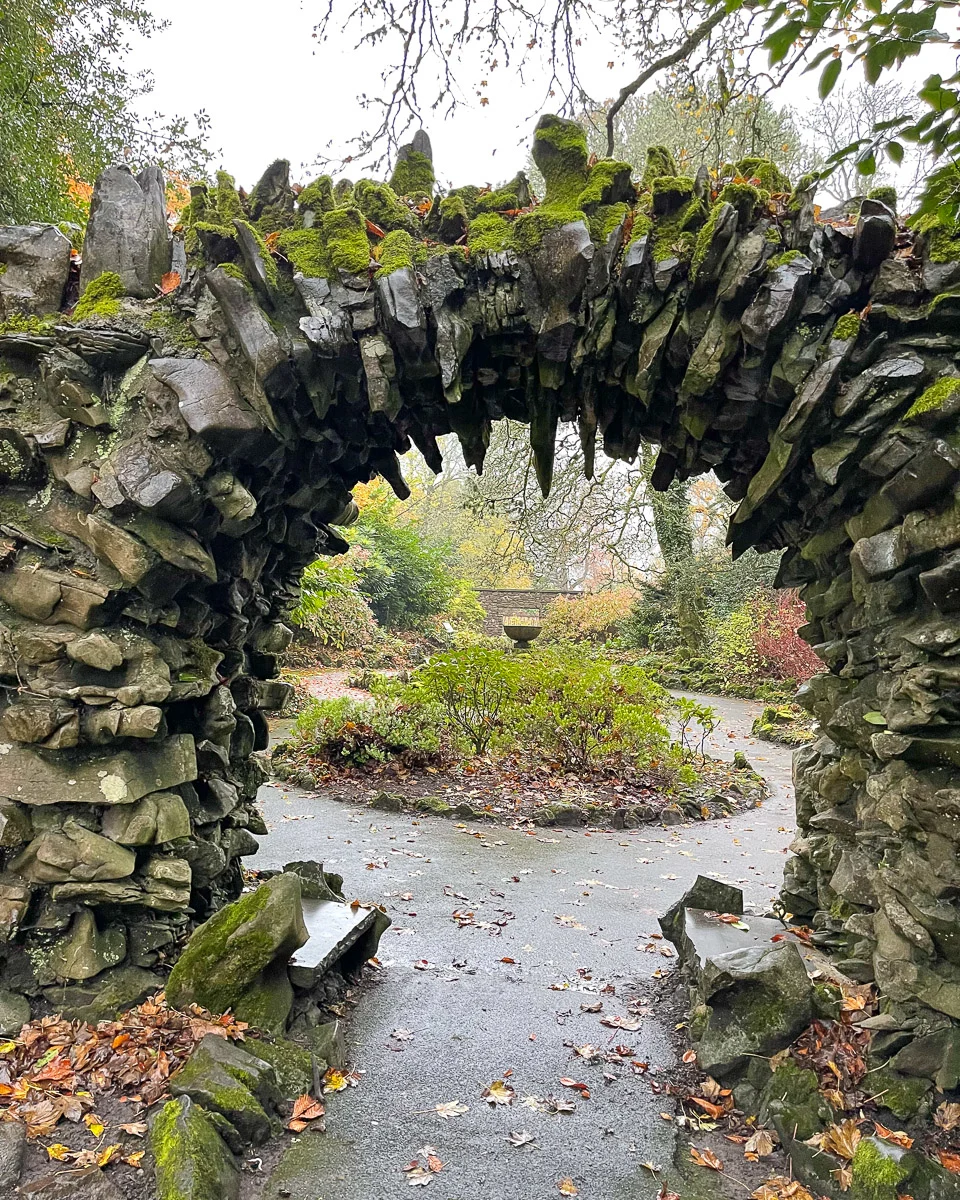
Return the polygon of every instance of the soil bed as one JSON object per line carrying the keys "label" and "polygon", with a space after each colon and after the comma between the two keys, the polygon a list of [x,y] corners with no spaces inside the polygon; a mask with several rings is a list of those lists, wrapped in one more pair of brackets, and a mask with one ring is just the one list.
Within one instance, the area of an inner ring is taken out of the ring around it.
{"label": "soil bed", "polygon": [[388,811],[414,810],[466,819],[488,818],[513,824],[566,825],[588,824],[624,828],[650,823],[677,824],[689,820],[708,820],[753,808],[767,795],[766,784],[751,768],[709,758],[696,764],[699,779],[693,784],[678,783],[673,775],[657,769],[639,770],[625,766],[597,768],[588,773],[571,773],[545,763],[532,763],[513,756],[494,760],[478,758],[457,766],[406,766],[400,759],[364,767],[336,767],[300,749],[291,754],[281,745],[274,754],[272,768],[278,777],[337,801],[364,802]]}

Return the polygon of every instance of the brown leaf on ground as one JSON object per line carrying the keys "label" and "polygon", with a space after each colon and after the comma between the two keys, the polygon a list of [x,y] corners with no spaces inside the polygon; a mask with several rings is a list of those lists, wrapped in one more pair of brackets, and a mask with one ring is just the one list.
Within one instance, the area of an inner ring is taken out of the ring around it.
{"label": "brown leaf on ground", "polygon": [[749,1161],[755,1161],[768,1156],[774,1151],[774,1137],[769,1131],[760,1129],[756,1131],[744,1144],[744,1157]]}
{"label": "brown leaf on ground", "polygon": [[708,1149],[701,1150],[694,1146],[690,1146],[690,1155],[693,1162],[698,1165],[718,1172],[722,1172],[724,1168],[723,1162],[718,1156]]}
{"label": "brown leaf on ground", "polygon": [[783,1176],[776,1176],[769,1179],[751,1194],[751,1200],[814,1200],[812,1194],[798,1182]]}
{"label": "brown leaf on ground", "polygon": [[960,1103],[950,1102],[943,1102],[937,1108],[934,1115],[934,1123],[944,1131],[952,1131],[960,1126]]}
{"label": "brown leaf on ground", "polygon": [[515,1090],[502,1080],[495,1080],[487,1087],[482,1090],[481,1095],[491,1106],[511,1104],[515,1096]]}
{"label": "brown leaf on ground", "polygon": [[908,1150],[912,1148],[914,1144],[914,1139],[904,1132],[891,1130],[887,1128],[878,1122],[874,1122],[876,1132],[877,1136],[886,1141],[891,1142]]}
{"label": "brown leaf on ground", "polygon": [[955,1174],[960,1174],[960,1154],[940,1149],[937,1151],[941,1165],[947,1170]]}
{"label": "brown leaf on ground", "polygon": [[462,1104],[458,1101],[451,1101],[437,1104],[434,1108],[439,1118],[446,1120],[459,1116],[469,1111],[469,1106]]}
{"label": "brown leaf on ground", "polygon": [[572,1179],[568,1177],[557,1182],[557,1187],[560,1194],[568,1196],[577,1196],[579,1192]]}
{"label": "brown leaf on ground", "polygon": [[723,1115],[725,1110],[722,1105],[719,1105],[700,1097],[690,1096],[690,1102],[698,1106],[711,1117],[715,1119]]}
{"label": "brown leaf on ground", "polygon": [[180,286],[181,277],[178,271],[169,271],[162,275],[158,289],[161,296],[167,295],[173,292]]}
{"label": "brown leaf on ground", "polygon": [[848,1161],[853,1159],[858,1144],[862,1137],[857,1121],[853,1119],[846,1119],[837,1124],[832,1124],[821,1134],[814,1139],[823,1151],[835,1154],[839,1157]]}
{"label": "brown leaf on ground", "polygon": [[697,1057],[695,1051],[691,1049],[684,1053],[681,1061],[685,1064],[695,1063]]}
{"label": "brown leaf on ground", "polygon": [[519,1131],[512,1131],[507,1135],[506,1140],[512,1145],[516,1147],[521,1147],[535,1142],[537,1136],[524,1129]]}

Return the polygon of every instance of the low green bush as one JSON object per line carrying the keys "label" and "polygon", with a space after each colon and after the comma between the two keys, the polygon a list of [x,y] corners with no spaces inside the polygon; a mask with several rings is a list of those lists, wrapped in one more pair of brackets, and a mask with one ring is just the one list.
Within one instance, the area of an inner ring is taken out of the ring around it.
{"label": "low green bush", "polygon": [[484,754],[510,717],[518,698],[520,678],[515,659],[501,651],[480,646],[473,646],[435,656],[415,674],[404,697],[406,703],[442,711],[447,725],[456,737],[462,738],[476,755]]}
{"label": "low green bush", "polygon": [[292,751],[303,750],[333,765],[364,766],[398,757],[407,766],[425,766],[438,762],[443,758],[442,729],[429,708],[412,709],[391,699],[384,697],[372,704],[347,698],[310,701],[297,718],[289,739]]}

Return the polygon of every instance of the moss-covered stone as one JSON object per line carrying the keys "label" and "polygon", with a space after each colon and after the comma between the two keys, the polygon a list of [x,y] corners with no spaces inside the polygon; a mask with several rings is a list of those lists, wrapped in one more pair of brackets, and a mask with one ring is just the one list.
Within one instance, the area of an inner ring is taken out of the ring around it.
{"label": "moss-covered stone", "polygon": [[364,273],[370,265],[370,246],[363,214],[358,207],[344,207],[324,214],[321,225],[321,232],[331,273],[339,271],[355,275]]}
{"label": "moss-covered stone", "polygon": [[97,317],[108,318],[118,315],[120,309],[120,299],[127,293],[120,275],[113,272],[103,272],[87,284],[73,312],[74,319],[81,320]]}
{"label": "moss-covered stone", "polygon": [[419,810],[441,816],[448,816],[452,811],[452,806],[439,797],[433,796],[424,796],[417,799],[416,806]]}
{"label": "moss-covered stone", "polygon": [[317,216],[323,213],[331,211],[336,205],[332,181],[329,175],[322,175],[303,188],[297,197],[298,210],[302,213],[309,212]]}
{"label": "moss-covered stone", "polygon": [[740,227],[743,228],[753,220],[764,199],[762,191],[750,183],[729,183],[723,187],[718,196],[718,202],[725,202],[730,204],[737,210],[738,214]]}
{"label": "moss-covered stone", "polygon": [[404,156],[399,159],[391,176],[389,183],[394,192],[399,196],[418,197],[430,197],[434,193],[435,177],[431,160],[427,155],[408,147],[402,152]]}
{"label": "moss-covered stone", "polygon": [[741,159],[737,162],[735,168],[738,174],[749,181],[757,180],[759,187],[773,193],[790,193],[792,186],[789,179],[774,162],[766,158],[757,156],[749,156]]}
{"label": "moss-covered stone", "polygon": [[385,232],[402,229],[413,232],[417,229],[417,221],[412,211],[400,199],[389,185],[369,180],[361,180],[354,186],[354,195],[358,206],[363,215]]}
{"label": "moss-covered stone", "polygon": [[647,148],[646,163],[640,185],[647,190],[651,190],[655,179],[662,176],[677,176],[677,166],[670,150],[662,145],[654,145]]}
{"label": "moss-covered stone", "polygon": [[898,197],[897,190],[894,186],[888,185],[881,185],[870,190],[867,195],[869,199],[876,200],[887,205],[896,212],[898,203]]}
{"label": "moss-covered stone", "polygon": [[852,1180],[850,1191],[850,1200],[897,1200],[899,1193],[899,1185],[909,1177],[910,1169],[902,1164],[903,1152],[900,1148],[875,1138],[862,1138],[857,1147],[851,1164]]}
{"label": "moss-covered stone", "polygon": [[[473,208],[474,213],[508,211],[526,207],[531,199],[526,178],[521,172],[513,180],[499,188],[489,192],[482,192],[474,199]],[[463,201],[462,193],[458,198]]]}
{"label": "moss-covered stone", "polygon": [[632,169],[629,163],[615,160],[600,160],[591,168],[587,184],[578,197],[578,206],[589,212],[595,206],[626,202],[627,196],[623,193],[634,190],[630,181]]}
{"label": "moss-covered stone", "polygon": [[860,327],[860,315],[855,312],[849,312],[838,319],[831,333],[832,340],[848,341],[858,335]]}
{"label": "moss-covered stone", "polygon": [[239,219],[235,222],[236,228],[245,230],[255,243],[263,265],[268,287],[275,290],[279,287],[279,277],[276,263],[266,244],[263,236],[258,228],[245,220]]}
{"label": "moss-covered stone", "polygon": [[587,216],[587,221],[592,241],[598,245],[604,244],[610,235],[625,219],[630,211],[629,205],[624,202],[603,205]]}
{"label": "moss-covered stone", "polygon": [[904,421],[909,422],[916,421],[929,414],[938,414],[946,404],[960,394],[960,378],[949,376],[941,378],[923,392],[913,403],[904,416]]}
{"label": "moss-covered stone", "polygon": [[574,206],[561,203],[541,205],[517,217],[512,227],[510,240],[513,247],[522,254],[532,253],[540,247],[547,232],[573,222],[581,221],[586,222],[586,215],[579,209]]}
{"label": "moss-covered stone", "polygon": [[[283,231],[278,236],[276,244],[278,250],[290,263],[294,271],[308,277],[327,277],[331,272],[331,261],[325,245],[321,227],[315,226],[308,229]],[[364,234],[364,248],[366,251],[366,238]],[[319,210],[323,213],[330,210]]]}
{"label": "moss-covered stone", "polygon": [[[309,1051],[286,1039],[278,1038],[271,1041],[264,1039],[247,1041],[244,1046],[250,1053],[273,1066],[277,1079],[280,1092],[284,1098],[291,1099],[310,1090],[313,1080],[312,1059]],[[318,1069],[322,1072],[330,1065],[318,1061]]]}
{"label": "moss-covered stone", "polygon": [[771,271],[795,261],[802,253],[798,250],[789,250],[771,258],[767,263],[767,267]]}
{"label": "moss-covered stone", "polygon": [[495,253],[506,249],[510,242],[511,229],[505,218],[495,213],[479,214],[470,223],[468,233],[468,247],[471,255],[482,253]]}
{"label": "moss-covered stone", "polygon": [[300,879],[294,874],[279,874],[249,894],[223,908],[195,931],[170,975],[167,987],[167,999],[175,1007],[198,1003],[216,1013],[237,1009],[249,988],[260,980],[261,974],[275,961],[285,962],[294,951],[305,943],[308,935],[303,922]]}
{"label": "moss-covered stone", "polygon": [[240,1176],[235,1160],[205,1112],[186,1096],[164,1105],[153,1119],[150,1130],[150,1143],[155,1162],[157,1200],[235,1200],[239,1193]]}
{"label": "moss-covered stone", "polygon": [[558,204],[574,208],[589,179],[588,156],[585,130],[578,123],[550,115],[544,115],[539,120],[534,133],[533,158],[544,178],[546,189],[544,205]]}
{"label": "moss-covered stone", "polygon": [[869,1077],[871,1095],[879,1107],[887,1109],[902,1120],[908,1120],[916,1116],[929,1105],[929,1095],[932,1085],[929,1080],[903,1075],[888,1066],[884,1066],[878,1070],[872,1071]]}
{"label": "moss-covered stone", "polygon": [[415,265],[416,245],[410,234],[404,230],[397,230],[388,234],[381,243],[378,260],[379,266],[375,278],[383,278],[398,270]]}

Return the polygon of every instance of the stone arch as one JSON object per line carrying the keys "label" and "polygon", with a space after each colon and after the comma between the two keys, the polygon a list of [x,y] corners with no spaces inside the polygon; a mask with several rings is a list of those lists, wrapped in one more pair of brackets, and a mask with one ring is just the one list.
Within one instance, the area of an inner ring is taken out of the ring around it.
{"label": "stone arch", "polygon": [[783,549],[779,583],[802,588],[810,619],[802,632],[829,668],[806,689],[824,735],[797,755],[798,836],[783,895],[857,979],[876,978],[890,997],[933,1022],[960,1017],[960,786],[960,505],[958,499],[960,248],[936,230],[919,237],[899,225],[889,197],[865,200],[855,224],[818,221],[810,178],[791,188],[770,163],[741,162],[715,195],[706,176],[680,177],[665,151],[654,150],[639,186],[626,163],[590,162],[577,126],[545,116],[534,139],[548,194],[535,207],[522,174],[494,194],[467,187],[435,199],[429,143],[422,135],[402,153],[391,183],[317,181],[295,195],[285,162],[274,163],[248,197],[226,176],[194,189],[181,232],[168,236],[159,172],[111,168],[97,181],[79,287],[67,240],[49,225],[0,229],[0,683],[0,956],[3,983],[34,995],[56,984],[118,981],[130,992],[185,928],[239,892],[239,862],[265,830],[255,806],[268,713],[286,698],[276,664],[291,635],[283,623],[303,567],[319,553],[343,550],[352,485],[380,473],[404,496],[397,455],[414,444],[438,467],[437,435],[457,433],[468,462],[481,467],[492,420],[507,416],[529,422],[541,486],[549,488],[557,421],[578,421],[589,473],[598,436],[608,455],[631,458],[643,440],[660,445],[655,487],[713,469],[739,504],[729,531],[734,551]]}

